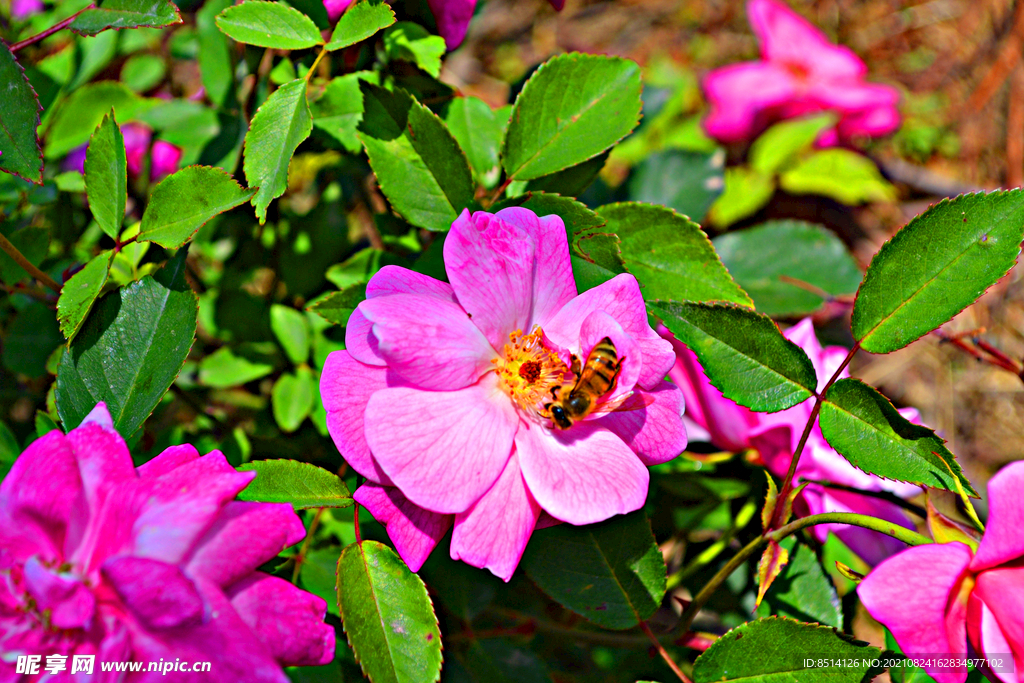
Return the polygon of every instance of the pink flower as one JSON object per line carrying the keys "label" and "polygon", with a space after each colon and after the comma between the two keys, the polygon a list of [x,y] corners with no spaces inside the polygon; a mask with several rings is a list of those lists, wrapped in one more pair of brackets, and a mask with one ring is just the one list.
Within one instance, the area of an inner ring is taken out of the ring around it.
{"label": "pink flower", "polygon": [[323,4],[327,10],[328,16],[331,22],[335,22],[345,11],[351,4],[353,0],[324,0]]}
{"label": "pink flower", "polygon": [[749,0],[747,8],[751,25],[761,44],[761,60],[731,65],[714,70],[706,76],[703,86],[711,107],[710,113],[703,123],[708,134],[724,142],[750,140],[771,122],[824,111],[833,111],[839,114],[837,126],[822,135],[818,142],[822,145],[833,145],[860,136],[881,136],[897,129],[900,119],[897,107],[899,94],[893,87],[865,82],[866,66],[850,49],[832,44],[822,32],[777,0]]}
{"label": "pink flower", "polygon": [[[1001,671],[985,671],[990,680],[1011,683],[1024,682],[1024,501],[1020,493],[1024,486],[1024,462],[1009,464],[988,483],[990,517],[983,537],[975,551],[960,542],[919,546],[907,549],[877,566],[858,587],[858,595],[869,613],[890,630],[903,651],[910,657],[920,654],[936,657],[947,654],[982,658],[1002,655],[1008,668]],[[925,670],[939,683],[963,683],[968,675],[964,666],[941,669],[925,666]]]}
{"label": "pink flower", "polygon": [[[477,0],[428,0],[428,4],[437,22],[439,34],[445,39],[448,50],[454,50],[463,42],[475,10]],[[561,11],[564,6],[565,0],[548,0],[555,10]]]}
{"label": "pink flower", "polygon": [[[143,171],[146,157],[148,152],[151,161],[150,178],[152,182],[156,182],[178,170],[183,150],[173,144],[159,140],[150,145],[152,134],[150,129],[145,125],[136,123],[128,123],[120,126],[124,142],[128,174],[137,178]],[[87,144],[69,151],[62,164],[62,169],[66,171],[73,170],[83,173],[87,149]]]}
{"label": "pink flower", "polygon": [[166,141],[158,140],[153,144],[151,154],[151,169],[150,174],[152,182],[156,182],[173,173],[178,170],[181,157],[183,152],[182,149]]}
{"label": "pink flower", "polygon": [[[251,481],[255,473],[235,471],[217,450],[201,458],[190,444],[170,448],[136,469],[123,440],[113,428],[106,406],[100,402],[80,426],[65,435],[56,429],[38,440],[19,457],[0,486],[0,653],[0,681],[15,681],[15,655],[91,654],[101,661],[209,661],[215,680],[288,682],[281,666],[322,664],[333,660],[335,631],[323,622],[326,602],[283,580],[254,570],[305,536],[303,526],[289,505],[235,501],[233,497]],[[72,680],[69,670],[55,680]]]}
{"label": "pink flower", "polygon": [[[668,376],[684,390],[689,415],[717,446],[734,451],[754,449],[769,470],[778,477],[786,476],[794,452],[812,409],[813,398],[778,414],[755,413],[724,397],[707,379],[691,351],[673,338],[678,360]],[[902,497],[912,497],[921,491],[916,486],[882,479],[857,469],[828,445],[815,423],[797,467],[795,481],[825,481],[870,492],[888,491]],[[855,512],[879,517],[912,529],[910,521],[896,504],[854,492],[835,489],[812,483],[806,487],[794,503],[795,514],[804,516],[826,512]],[[846,525],[818,525],[812,529],[822,543],[831,531],[869,564],[875,564],[904,547],[899,541],[873,531]],[[811,319],[806,318],[783,334],[805,350],[815,368],[820,390],[836,370],[848,352],[842,347],[822,347],[816,337]],[[917,412],[911,408],[899,411],[909,419],[916,420]],[[849,376],[845,368],[840,377]]]}
{"label": "pink flower", "polygon": [[[355,498],[388,527],[390,537],[409,566],[416,571],[448,528],[454,525],[450,555],[509,580],[543,511],[568,524],[589,524],[638,509],[646,499],[649,475],[645,466],[671,460],[686,448],[682,392],[663,379],[673,361],[672,347],[651,329],[636,279],[626,273],[577,296],[564,225],[558,216],[539,217],[526,209],[510,208],[496,214],[464,212],[454,223],[444,243],[444,258],[451,285],[393,265],[383,268],[368,282],[367,296],[348,320],[345,350],[329,355],[320,384],[331,436],[351,467],[371,481],[355,492]],[[543,405],[551,401],[551,390],[572,378],[570,353],[582,361],[605,336],[613,341],[621,367],[613,387],[597,400],[598,409],[564,430],[555,428]]]}
{"label": "pink flower", "polygon": [[17,20],[21,20],[44,10],[44,6],[41,0],[12,0],[10,11],[13,19]]}

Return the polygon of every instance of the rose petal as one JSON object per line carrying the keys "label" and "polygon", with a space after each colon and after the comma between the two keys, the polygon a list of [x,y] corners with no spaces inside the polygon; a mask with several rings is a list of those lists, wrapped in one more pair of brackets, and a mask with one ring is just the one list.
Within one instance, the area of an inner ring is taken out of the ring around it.
{"label": "rose petal", "polygon": [[752,27],[760,42],[764,58],[781,64],[798,65],[818,77],[834,79],[854,79],[862,77],[866,71],[865,65],[853,52],[844,47],[833,45],[823,33],[809,22],[780,2],[773,0],[750,0],[747,5],[748,16]]}
{"label": "rose petal", "polygon": [[523,230],[535,244],[535,261],[533,269],[532,291],[533,295],[531,328],[534,324],[542,326],[578,294],[572,271],[567,234],[563,220],[558,215],[539,217],[532,211],[518,207],[510,207],[495,213],[497,218]]}
{"label": "rose petal", "polygon": [[243,578],[288,547],[302,540],[307,532],[290,504],[283,504],[231,501],[223,508],[214,523],[197,543],[185,564],[185,570],[189,576],[200,576],[220,586],[228,586]]}
{"label": "rose petal", "polygon": [[650,475],[635,453],[615,434],[592,423],[582,422],[565,431],[553,432],[534,424],[523,423],[515,439],[523,476],[530,491],[542,508],[558,519],[577,525],[594,523],[616,515],[633,511],[644,505]]}
{"label": "rose petal", "polygon": [[535,245],[524,230],[491,214],[477,212],[471,217],[467,209],[453,224],[444,244],[444,258],[447,272],[460,304],[494,349],[500,349],[508,342],[510,333],[517,330],[530,332],[533,307],[533,280],[535,265]]}
{"label": "rose petal", "polygon": [[438,31],[445,40],[447,49],[452,51],[459,46],[463,41],[475,8],[476,0],[427,0],[438,26]]}
{"label": "rose petal", "polygon": [[154,458],[137,468],[136,472],[140,479],[152,478],[161,476],[200,457],[196,448],[189,443],[167,448]]}
{"label": "rose petal", "polygon": [[782,67],[764,62],[747,62],[719,68],[708,73],[703,82],[703,87],[710,105],[710,112],[703,122],[706,132],[712,137],[724,142],[735,142],[752,138],[758,131],[757,114],[764,110],[781,104],[794,96],[797,91],[797,86],[791,73]]}
{"label": "rose petal", "polygon": [[600,418],[595,424],[606,428],[613,432],[635,452],[644,465],[651,466],[672,460],[683,452],[687,445],[687,435],[682,419],[684,409],[683,392],[674,384],[664,381],[652,391],[637,390],[637,395],[642,399],[650,399],[654,402],[638,410],[617,410]]}
{"label": "rose petal", "polygon": [[1024,555],[1024,533],[1020,533],[1024,526],[1024,502],[1020,496],[1024,486],[1024,461],[1009,464],[992,477],[988,484],[989,516],[984,534],[971,565],[971,570],[975,572],[1014,560]]}
{"label": "rose petal", "polygon": [[1021,617],[1024,613],[1024,567],[1023,566],[1001,567],[984,571],[978,574],[976,586],[973,593],[984,603],[994,617],[1005,642],[1009,644],[1018,674],[1024,670],[1024,621]]}
{"label": "rose petal", "polygon": [[325,361],[320,381],[320,393],[327,416],[328,430],[336,446],[348,464],[360,474],[373,482],[390,485],[391,481],[376,462],[366,442],[365,429],[366,406],[374,393],[387,387],[389,371],[385,368],[365,365],[353,359],[346,350],[330,353]]}
{"label": "rose petal", "polygon": [[227,595],[240,617],[252,630],[275,659],[284,666],[317,666],[330,663],[334,657],[336,639],[334,629],[323,621],[327,603],[319,597],[301,590],[283,579],[256,572],[232,588]]}
{"label": "rose petal", "polygon": [[367,298],[374,298],[396,294],[416,294],[433,297],[452,303],[457,303],[453,289],[451,285],[426,275],[396,265],[385,265],[367,282],[366,293]]}
{"label": "rose petal", "polygon": [[[947,622],[947,603],[959,584],[971,559],[971,551],[965,544],[953,543],[912,547],[888,559],[875,568],[858,586],[858,595],[868,612],[891,631],[901,649],[907,656],[924,655],[963,654],[965,650],[965,637],[951,642],[950,631],[957,632],[957,625]],[[962,683],[966,678],[966,667],[959,671],[946,669],[941,671],[926,667],[926,671],[939,683]],[[958,627],[963,632],[963,617]]]}
{"label": "rose petal", "polygon": [[420,507],[409,501],[397,487],[367,483],[359,487],[353,495],[355,501],[366,508],[377,521],[386,527],[388,535],[399,554],[413,572],[418,572],[437,544],[454,522],[452,515],[439,514]]}
{"label": "rose petal", "polygon": [[373,324],[363,314],[358,307],[350,314],[346,327],[345,346],[350,355],[360,362],[368,365],[384,367],[388,364],[381,354],[379,348],[379,343],[373,332]]}
{"label": "rose petal", "polygon": [[24,565],[24,580],[27,591],[35,601],[37,610],[50,612],[50,621],[54,627],[64,629],[88,628],[95,611],[96,601],[90,590],[77,577],[60,574],[44,566],[37,557],[31,557]]}
{"label": "rose petal", "polygon": [[444,391],[460,389],[476,382],[482,374],[494,368],[490,361],[498,355],[460,306],[430,296],[407,294],[399,294],[364,300],[358,308],[373,324],[373,332],[379,343],[379,352],[388,361],[388,367],[410,382],[425,389]]}
{"label": "rose petal", "polygon": [[401,387],[380,390],[371,397],[366,410],[366,438],[376,460],[384,471],[411,501],[434,512],[453,513],[465,511],[496,481],[509,457],[519,418],[512,403],[498,387],[496,376],[490,374],[477,384],[458,391],[433,392]]}
{"label": "rose petal", "polygon": [[481,568],[486,568],[507,583],[514,572],[541,513],[541,507],[530,493],[522,476],[518,456],[513,453],[500,477],[488,491],[467,511],[456,515],[450,550],[450,558]]}
{"label": "rose petal", "polygon": [[[119,556],[108,559],[103,565],[103,574],[131,612],[147,627],[156,629],[197,626],[202,621],[204,608],[202,599],[193,583],[177,566],[160,561],[141,557]],[[153,590],[158,585],[160,590]]]}
{"label": "rose petal", "polygon": [[544,329],[546,335],[556,344],[580,354],[580,340],[583,323],[593,311],[604,311],[638,344],[642,358],[641,370],[637,383],[644,389],[652,388],[662,381],[675,362],[675,356],[670,343],[660,337],[649,325],[644,302],[635,278],[628,274],[621,274],[581,294],[567,304],[549,321]]}

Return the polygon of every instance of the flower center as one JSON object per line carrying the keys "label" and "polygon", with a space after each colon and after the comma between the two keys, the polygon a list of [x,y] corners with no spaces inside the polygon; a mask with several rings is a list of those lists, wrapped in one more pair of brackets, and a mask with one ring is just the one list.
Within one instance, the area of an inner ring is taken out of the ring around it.
{"label": "flower center", "polygon": [[511,333],[509,343],[505,344],[502,357],[493,359],[502,388],[517,405],[520,409],[536,413],[541,403],[552,399],[551,390],[562,383],[568,368],[555,351],[548,349],[543,342],[543,333],[540,327],[535,327],[531,333],[525,334],[520,330]]}

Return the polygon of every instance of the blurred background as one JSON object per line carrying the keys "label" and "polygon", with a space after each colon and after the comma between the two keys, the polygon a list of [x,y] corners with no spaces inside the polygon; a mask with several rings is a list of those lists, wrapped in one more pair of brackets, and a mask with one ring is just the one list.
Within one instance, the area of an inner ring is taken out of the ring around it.
{"label": "blurred background", "polygon": [[[851,206],[820,195],[792,195],[778,188],[762,208],[726,227],[703,221],[710,236],[775,219],[796,218],[825,225],[842,238],[863,270],[880,245],[897,229],[940,198],[974,190],[1019,187],[1024,179],[1024,3],[995,0],[930,0],[926,2],[791,0],[788,4],[827,33],[831,39],[854,50],[868,65],[868,80],[898,87],[903,121],[896,134],[861,145],[895,189],[892,201],[871,201]],[[545,58],[564,51],[607,53],[636,60],[645,68],[645,118],[637,138],[648,132],[647,150],[626,143],[614,151],[598,182],[604,191],[629,197],[640,192],[671,205],[673,187],[640,188],[634,179],[659,162],[648,157],[669,150],[707,150],[697,125],[705,106],[699,82],[711,68],[758,58],[758,46],[741,1],[656,0],[568,1],[560,14],[542,0],[491,0],[481,7],[464,44],[445,61],[441,79],[496,106],[506,103],[520,80]],[[932,336],[886,357],[861,354],[853,364],[853,374],[879,387],[893,400],[919,408],[924,422],[943,434],[973,480],[982,485],[1003,463],[1024,457],[1024,382],[1012,375]],[[1017,360],[1024,358],[1024,290],[1020,265],[998,286],[943,329],[955,334],[984,329],[982,339]],[[821,338],[843,344],[847,323],[831,324],[835,317],[848,316],[847,307],[829,305],[815,315]],[[729,164],[744,160],[744,148],[729,149]]]}

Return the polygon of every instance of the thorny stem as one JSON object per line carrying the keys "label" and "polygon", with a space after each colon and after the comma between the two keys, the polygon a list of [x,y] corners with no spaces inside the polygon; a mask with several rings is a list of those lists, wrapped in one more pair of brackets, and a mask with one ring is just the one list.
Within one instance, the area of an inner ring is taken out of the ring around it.
{"label": "thorny stem", "polygon": [[783,516],[787,507],[786,502],[792,490],[792,486],[799,460],[819,413],[823,397],[827,391],[836,381],[859,349],[859,342],[856,342],[833,375],[819,392],[815,396],[815,402],[810,415],[792,458],[789,469],[779,493],[775,510],[769,528],[774,528],[783,521]]}
{"label": "thorny stem", "polygon": [[0,234],[0,248],[8,255],[22,268],[32,276],[50,289],[59,294],[61,291],[61,286],[44,272],[30,262],[4,235]]}
{"label": "thorny stem", "polygon": [[866,515],[854,513],[831,512],[804,517],[782,527],[755,538],[718,571],[693,599],[680,618],[679,629],[685,632],[689,629],[696,615],[719,586],[745,561],[758,552],[761,546],[770,541],[779,541],[802,529],[819,524],[832,523],[842,523],[869,529],[882,533],[910,545],[921,545],[932,543],[932,539],[890,522]]}
{"label": "thorny stem", "polygon": [[506,179],[503,183],[498,186],[488,202],[488,206],[492,205],[495,202],[499,199],[501,195],[508,187],[513,181],[511,177]]}
{"label": "thorny stem", "polygon": [[18,51],[23,48],[41,41],[53,34],[69,26],[79,15],[88,10],[95,8],[95,4],[90,4],[89,6],[46,30],[17,43],[10,45],[9,49],[13,53]]}
{"label": "thorny stem", "polygon": [[913,514],[923,519],[927,519],[927,513],[924,508],[908,501],[888,491],[871,491],[826,481],[802,479],[808,483],[815,484],[827,488],[848,492],[867,497],[875,498],[889,502],[896,505]]}
{"label": "thorny stem", "polygon": [[974,345],[967,342],[960,336],[950,335],[935,329],[932,333],[939,337],[942,343],[949,343],[981,361],[1015,374],[1024,379],[1024,371],[1019,363],[983,340],[978,338],[972,339]]}
{"label": "thorny stem", "polygon": [[667,665],[683,683],[691,683],[690,679],[686,676],[675,662],[657,637],[651,630],[646,621],[641,621],[640,626]]}
{"label": "thorny stem", "polygon": [[319,64],[322,59],[328,52],[324,47],[317,56],[314,61],[310,68],[305,77],[305,81],[308,83],[314,72],[316,68]]}
{"label": "thorny stem", "polygon": [[320,507],[317,511],[310,525],[298,554],[295,558],[295,563],[292,575],[292,584],[296,583],[302,566],[304,563],[310,544],[320,522],[321,517],[325,509],[324,507]]}

